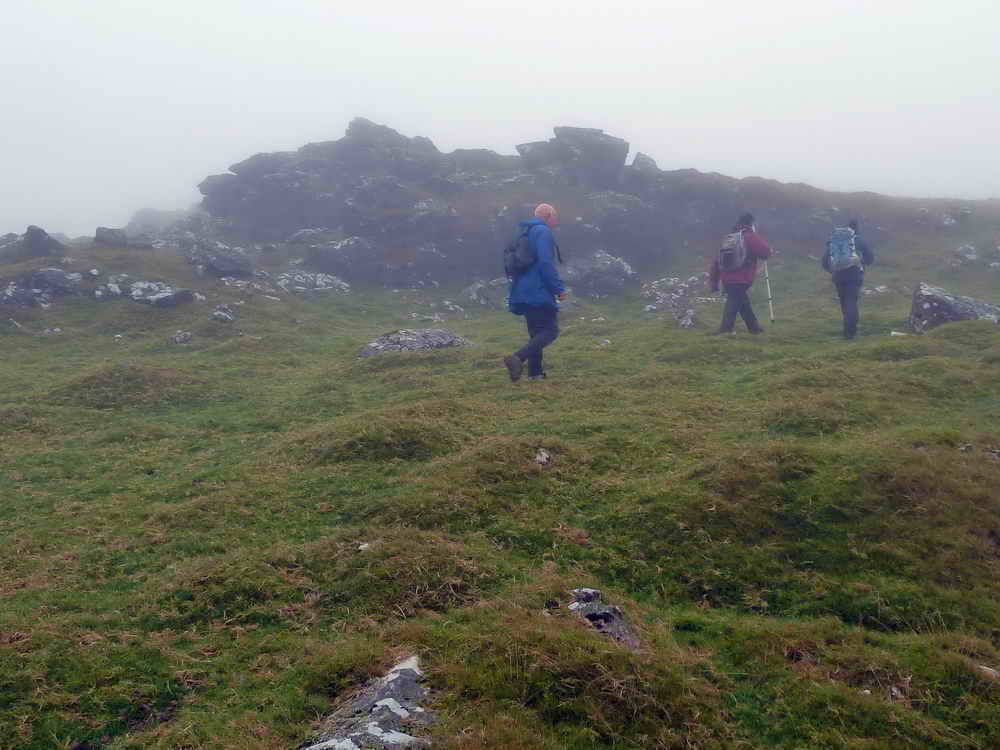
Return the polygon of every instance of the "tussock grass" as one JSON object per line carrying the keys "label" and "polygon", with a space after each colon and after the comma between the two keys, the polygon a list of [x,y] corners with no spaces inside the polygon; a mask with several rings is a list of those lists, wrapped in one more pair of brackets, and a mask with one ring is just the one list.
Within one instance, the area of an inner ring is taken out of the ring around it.
{"label": "tussock grass", "polygon": [[[975,322],[943,327],[923,337],[888,337],[906,319],[907,297],[865,298],[860,340],[841,342],[835,302],[811,265],[777,259],[771,274],[783,282],[779,322],[762,336],[711,337],[643,316],[635,298],[573,308],[547,358],[548,380],[510,384],[498,360],[524,336],[520,320],[482,310],[447,323],[475,344],[461,350],[360,359],[357,350],[384,331],[412,325],[411,313],[429,305],[423,291],[275,303],[250,297],[238,310],[241,335],[209,321],[205,304],[161,312],[123,301],[96,306],[82,299],[16,315],[33,330],[60,324],[64,336],[5,335],[9,356],[0,361],[0,748],[268,748],[297,746],[332,705],[405,654],[420,652],[435,692],[437,745],[456,748],[957,748],[983,750],[1000,745],[1000,688],[978,667],[1000,668],[1000,504],[998,330]],[[567,588],[602,587],[639,628],[643,647],[633,653],[605,639],[565,610]],[[95,250],[80,263],[202,286],[212,303],[238,301],[236,291],[196,280],[175,256]],[[189,347],[168,342],[177,328],[196,331]]]}

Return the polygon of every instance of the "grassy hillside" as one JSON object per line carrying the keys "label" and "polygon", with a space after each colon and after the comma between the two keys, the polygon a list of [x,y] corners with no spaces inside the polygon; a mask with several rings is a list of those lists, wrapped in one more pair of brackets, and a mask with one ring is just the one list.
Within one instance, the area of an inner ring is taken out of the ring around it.
{"label": "grassy hillside", "polygon": [[[979,666],[1000,669],[1000,463],[989,451],[1000,447],[1000,329],[984,322],[947,325],[925,336],[890,337],[904,326],[910,299],[900,290],[931,273],[957,291],[996,297],[996,275],[942,269],[931,255],[917,271],[889,251],[868,282],[889,284],[895,293],[864,299],[860,340],[844,343],[828,279],[804,259],[774,262],[779,321],[762,336],[708,337],[719,310],[704,312],[704,329],[688,332],[642,314],[639,299],[570,307],[548,359],[549,380],[509,384],[498,362],[524,336],[518,318],[477,310],[448,324],[474,342],[468,349],[357,360],[359,346],[387,330],[418,325],[408,317],[445,294],[369,292],[317,302],[249,300],[233,326],[207,320],[212,303],[235,298],[230,290],[206,288],[211,302],[170,311],[76,299],[43,312],[15,314],[25,329],[0,328],[0,748],[291,748],[305,738],[334,701],[411,650],[421,653],[437,692],[436,748],[992,748],[1000,746],[1000,684]],[[597,586],[637,624],[644,644],[637,654],[620,648],[546,603],[581,585]],[[114,273],[148,263],[148,256],[100,251],[81,259]],[[185,266],[158,255],[162,275],[185,282]],[[178,328],[196,333],[188,347],[168,341]],[[532,460],[541,446],[555,458],[545,469]],[[58,324],[62,335],[29,335]]]}

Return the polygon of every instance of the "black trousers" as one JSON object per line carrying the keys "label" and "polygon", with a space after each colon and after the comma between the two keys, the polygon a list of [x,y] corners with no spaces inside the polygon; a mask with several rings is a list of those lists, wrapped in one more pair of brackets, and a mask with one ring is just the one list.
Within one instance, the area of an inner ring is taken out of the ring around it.
{"label": "black trousers", "polygon": [[742,317],[750,333],[759,333],[762,329],[753,311],[748,292],[751,284],[733,283],[727,283],[723,285],[726,295],[726,300],[722,319],[719,330],[722,334],[732,332],[738,315]]}
{"label": "black trousers", "polygon": [[543,349],[555,341],[559,334],[558,321],[558,310],[553,307],[527,307],[524,315],[530,339],[528,343],[514,354],[520,359],[529,363],[529,376],[543,375],[542,363]]}
{"label": "black trousers", "polygon": [[847,339],[852,339],[856,336],[859,317],[858,301],[863,282],[859,280],[834,281],[838,293],[843,317],[843,336]]}

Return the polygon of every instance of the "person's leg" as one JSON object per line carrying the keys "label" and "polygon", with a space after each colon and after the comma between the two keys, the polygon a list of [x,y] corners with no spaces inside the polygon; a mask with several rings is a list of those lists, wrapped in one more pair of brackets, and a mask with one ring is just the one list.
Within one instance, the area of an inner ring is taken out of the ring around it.
{"label": "person's leg", "polygon": [[845,339],[852,339],[856,337],[859,318],[859,312],[858,301],[862,285],[860,281],[853,280],[838,284],[838,292],[840,297],[844,323],[843,334]]}
{"label": "person's leg", "polygon": [[537,376],[543,374],[542,367],[542,350],[556,339],[558,335],[558,311],[553,308],[539,307],[529,309],[526,313],[526,321],[531,339],[526,345],[516,352],[515,356],[529,364],[529,376]]}
{"label": "person's leg", "polygon": [[725,284],[723,285],[726,296],[725,304],[718,333],[732,333],[735,321],[742,304],[742,298],[739,292],[740,285],[736,284]]}
{"label": "person's leg", "polygon": [[753,334],[757,334],[762,332],[762,328],[753,310],[749,295],[749,285],[741,285],[741,293],[742,301],[739,310],[740,314],[744,321],[749,332]]}

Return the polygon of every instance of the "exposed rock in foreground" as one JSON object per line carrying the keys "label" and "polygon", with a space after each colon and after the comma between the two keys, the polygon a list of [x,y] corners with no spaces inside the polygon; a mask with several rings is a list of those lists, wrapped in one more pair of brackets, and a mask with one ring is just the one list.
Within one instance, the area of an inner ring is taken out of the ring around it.
{"label": "exposed rock in foreground", "polygon": [[426,748],[431,746],[430,741],[411,733],[432,723],[437,717],[421,705],[428,697],[428,690],[421,684],[423,675],[419,667],[418,657],[414,656],[394,666],[385,677],[368,683],[351,701],[337,710],[324,721],[324,726],[317,738],[300,746],[300,750],[352,750],[400,748]]}
{"label": "exposed rock in foreground", "polygon": [[469,341],[446,329],[404,330],[406,329],[386,334],[368,344],[359,352],[359,356],[366,357],[388,352],[399,352],[422,351],[445,348],[468,346]]}
{"label": "exposed rock in foreground", "polygon": [[921,282],[915,291],[913,297],[910,320],[910,327],[917,332],[924,332],[943,324],[964,320],[989,320],[995,323],[1000,322],[1000,306],[972,298],[952,294],[940,288]]}
{"label": "exposed rock in foreground", "polygon": [[663,278],[642,285],[642,294],[644,298],[652,300],[651,304],[646,305],[645,311],[654,313],[663,310],[669,312],[681,328],[693,328],[696,323],[695,303],[703,301],[711,301],[711,298],[694,296],[699,292],[704,292],[709,275],[704,272],[683,280],[676,277]]}
{"label": "exposed rock in foreground", "polygon": [[578,613],[596,629],[619,643],[633,649],[639,648],[640,642],[639,637],[626,620],[621,609],[603,602],[601,590],[589,588],[578,588],[571,591],[574,601],[569,605],[569,609]]}

